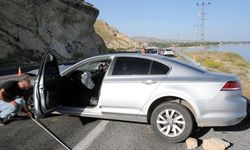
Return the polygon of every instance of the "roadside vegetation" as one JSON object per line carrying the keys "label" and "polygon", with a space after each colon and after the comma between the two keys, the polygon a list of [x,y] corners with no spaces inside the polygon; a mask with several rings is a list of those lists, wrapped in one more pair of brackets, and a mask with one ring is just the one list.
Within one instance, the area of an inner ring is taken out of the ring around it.
{"label": "roadside vegetation", "polygon": [[[159,41],[161,42],[155,41],[148,41],[146,42],[150,44],[149,45],[160,47],[170,47],[174,45],[180,47],[196,47],[201,45],[201,42],[199,41],[176,41],[172,40],[170,41]],[[248,41],[232,42],[222,42],[216,41],[218,42],[204,42],[204,45],[208,46],[209,45],[219,45],[220,43],[227,44],[239,44],[237,43],[245,44],[249,44],[250,42]]]}
{"label": "roadside vegetation", "polygon": [[250,63],[239,55],[236,53],[228,52],[208,51],[204,50],[202,51],[191,51],[185,52],[188,56],[192,58],[203,66],[205,66],[208,70],[218,72],[223,72],[232,74],[236,75],[240,78],[243,94],[243,96],[248,97],[246,98],[250,99]]}
{"label": "roadside vegetation", "polygon": [[[201,43],[199,42],[183,42],[169,41],[170,42],[166,41],[164,42],[150,42],[150,45],[153,45],[159,47],[170,47],[174,45],[176,45],[180,47],[196,47],[201,45]],[[217,45],[221,42],[206,42],[203,44],[208,45]]]}

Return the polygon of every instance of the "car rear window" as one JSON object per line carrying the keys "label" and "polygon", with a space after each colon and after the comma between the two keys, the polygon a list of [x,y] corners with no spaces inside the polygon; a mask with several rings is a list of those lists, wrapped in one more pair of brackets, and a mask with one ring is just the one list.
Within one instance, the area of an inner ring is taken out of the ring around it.
{"label": "car rear window", "polygon": [[171,69],[169,67],[165,65],[158,62],[153,61],[150,73],[152,75],[156,75],[165,74]]}

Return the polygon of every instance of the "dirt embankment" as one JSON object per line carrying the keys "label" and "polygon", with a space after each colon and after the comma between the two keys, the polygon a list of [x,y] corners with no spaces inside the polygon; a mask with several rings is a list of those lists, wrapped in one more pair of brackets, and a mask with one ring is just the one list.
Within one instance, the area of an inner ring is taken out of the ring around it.
{"label": "dirt embankment", "polygon": [[120,50],[127,50],[140,49],[142,46],[143,45],[139,42],[118,31],[116,28],[112,27],[106,22],[102,20],[97,20],[94,26],[96,31],[103,39],[106,45],[109,49]]}
{"label": "dirt embankment", "polygon": [[243,58],[239,55],[235,53],[229,52],[208,51],[207,51],[194,51],[190,52],[186,52],[188,56],[189,56],[194,59],[202,65],[209,69],[209,70],[219,72],[223,72],[237,75],[240,79],[243,93],[242,94],[249,99],[250,99],[250,63]]}

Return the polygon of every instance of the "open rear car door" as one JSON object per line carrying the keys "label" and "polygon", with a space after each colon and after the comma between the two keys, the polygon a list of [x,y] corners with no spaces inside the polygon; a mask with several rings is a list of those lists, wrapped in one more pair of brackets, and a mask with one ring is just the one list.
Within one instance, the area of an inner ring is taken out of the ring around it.
{"label": "open rear car door", "polygon": [[63,100],[62,99],[62,85],[61,78],[58,65],[57,60],[55,56],[52,51],[48,50],[44,54],[43,58],[34,86],[34,114],[36,118],[43,116],[53,111],[60,106]]}

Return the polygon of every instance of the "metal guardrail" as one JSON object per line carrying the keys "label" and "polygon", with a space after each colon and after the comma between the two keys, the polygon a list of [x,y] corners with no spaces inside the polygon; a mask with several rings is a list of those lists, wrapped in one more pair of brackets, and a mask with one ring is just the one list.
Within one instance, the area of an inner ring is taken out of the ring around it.
{"label": "metal guardrail", "polygon": [[[9,68],[4,68],[0,69],[0,76],[11,75],[18,74],[18,68],[20,67],[13,67]],[[38,66],[27,66],[29,67],[24,67],[20,68],[22,69],[22,72],[27,72],[32,70],[37,69],[40,67]]]}
{"label": "metal guardrail", "polygon": [[5,76],[0,76],[0,85],[4,82],[10,80],[19,80],[23,78],[24,76],[11,75],[7,75]]}
{"label": "metal guardrail", "polygon": [[[18,74],[18,70],[19,68],[18,66],[16,67],[4,68],[0,68],[0,76],[13,75]],[[40,66],[38,65],[35,65],[31,66],[25,66],[21,68],[22,72],[24,73],[28,72],[32,70],[39,69]],[[58,65],[71,65],[77,63],[75,62],[70,62],[68,63],[62,63]]]}

